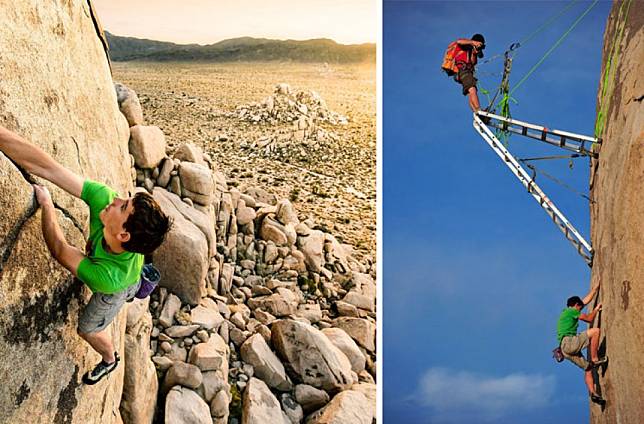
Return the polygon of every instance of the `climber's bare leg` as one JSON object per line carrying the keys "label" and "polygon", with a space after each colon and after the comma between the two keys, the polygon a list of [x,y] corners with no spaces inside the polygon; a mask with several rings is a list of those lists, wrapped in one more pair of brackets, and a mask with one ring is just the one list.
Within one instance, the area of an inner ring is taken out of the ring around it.
{"label": "climber's bare leg", "polygon": [[476,87],[474,86],[475,87],[470,87],[468,91],[468,95],[469,105],[473,112],[478,112],[476,111],[480,110],[480,106]]}
{"label": "climber's bare leg", "polygon": [[89,343],[92,348],[100,354],[104,362],[110,364],[115,362],[114,349],[110,335],[107,333],[107,329],[98,332],[92,333],[83,333],[79,332],[79,334],[83,339]]}

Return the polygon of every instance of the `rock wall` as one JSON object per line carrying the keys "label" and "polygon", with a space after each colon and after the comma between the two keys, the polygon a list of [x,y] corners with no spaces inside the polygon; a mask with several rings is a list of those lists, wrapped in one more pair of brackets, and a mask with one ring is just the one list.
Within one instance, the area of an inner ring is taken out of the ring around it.
{"label": "rock wall", "polygon": [[644,300],[644,199],[641,194],[644,180],[644,59],[644,8],[636,1],[614,3],[608,20],[604,38],[603,65],[598,109],[605,108],[605,125],[599,159],[592,163],[591,192],[594,202],[591,209],[592,241],[596,253],[592,273],[592,284],[601,283],[600,295],[603,308],[599,321],[603,334],[602,346],[610,360],[608,366],[599,372],[600,389],[607,402],[604,408],[591,403],[591,422],[596,423],[629,423],[644,422],[644,355],[641,350],[644,345],[644,321],[640,318]]}
{"label": "rock wall", "polygon": [[[119,408],[123,383],[123,366],[106,381],[92,387],[80,386],[80,377],[100,359],[76,333],[79,308],[85,303],[88,292],[51,258],[44,243],[40,226],[40,213],[34,206],[33,191],[27,178],[0,152],[0,383],[0,423],[42,422],[47,423],[121,423]],[[83,0],[54,0],[46,2],[31,0],[16,2],[2,1],[0,8],[0,123],[38,145],[67,167],[81,175],[107,183],[122,193],[132,189],[128,151],[128,123],[119,111],[106,55],[95,24],[90,2]],[[59,221],[68,240],[82,249],[87,229],[87,207],[79,200],[48,184],[58,211]],[[124,310],[111,327],[116,347],[122,353],[126,321]]]}

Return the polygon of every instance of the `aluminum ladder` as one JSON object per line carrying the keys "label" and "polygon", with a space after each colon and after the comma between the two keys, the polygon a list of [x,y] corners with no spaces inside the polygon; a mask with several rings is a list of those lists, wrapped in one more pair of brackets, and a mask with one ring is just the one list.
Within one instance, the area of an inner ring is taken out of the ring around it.
{"label": "aluminum ladder", "polygon": [[[530,175],[489,128],[489,126],[533,138],[587,156],[596,157],[596,153],[586,148],[585,143],[602,143],[599,139],[562,131],[548,129],[544,127],[526,123],[487,112],[480,111],[473,114],[474,119],[473,126],[493,150],[502,160],[544,210],[587,264],[592,268],[593,256],[594,252],[591,245],[586,241],[565,216],[554,204],[536,183]],[[486,118],[487,124],[483,122],[482,118]]]}
{"label": "aluminum ladder", "polygon": [[[593,144],[601,144],[601,140],[592,137],[581,135],[559,130],[551,130],[546,127],[532,124],[482,111],[478,111],[477,115],[487,118],[488,122],[486,126],[528,137],[586,156],[597,158],[598,154],[591,150]],[[590,144],[590,148],[586,145]]]}

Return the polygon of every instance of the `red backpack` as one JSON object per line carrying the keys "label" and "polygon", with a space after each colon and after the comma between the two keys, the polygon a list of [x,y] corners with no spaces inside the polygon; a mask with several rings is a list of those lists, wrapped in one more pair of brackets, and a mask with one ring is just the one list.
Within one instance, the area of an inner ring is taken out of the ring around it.
{"label": "red backpack", "polygon": [[444,55],[443,62],[441,68],[448,76],[452,76],[458,73],[458,68],[456,64],[456,59],[459,54],[463,52],[463,50],[456,41],[454,41],[448,45],[447,49]]}

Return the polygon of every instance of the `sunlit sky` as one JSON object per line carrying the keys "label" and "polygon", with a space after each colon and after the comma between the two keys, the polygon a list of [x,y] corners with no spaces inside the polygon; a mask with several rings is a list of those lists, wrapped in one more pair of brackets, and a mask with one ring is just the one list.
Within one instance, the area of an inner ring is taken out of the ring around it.
{"label": "sunlit sky", "polygon": [[104,29],[116,35],[167,41],[183,44],[191,43],[210,44],[227,39],[246,36],[261,38],[303,40],[317,38],[329,38],[343,44],[352,44],[376,41],[377,30],[381,23],[377,20],[377,9],[380,3],[376,0],[241,0],[237,1],[219,0],[184,0],[180,2],[168,0],[93,0]]}

